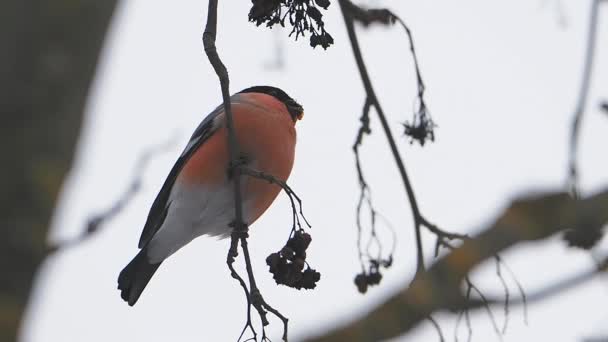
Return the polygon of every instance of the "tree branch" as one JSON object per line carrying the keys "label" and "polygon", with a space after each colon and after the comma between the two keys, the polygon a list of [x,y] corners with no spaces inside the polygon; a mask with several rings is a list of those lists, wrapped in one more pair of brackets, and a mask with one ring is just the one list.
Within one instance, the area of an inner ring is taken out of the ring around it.
{"label": "tree branch", "polygon": [[587,44],[583,72],[578,99],[574,113],[571,129],[570,144],[569,181],[570,191],[577,197],[579,193],[578,184],[578,147],[581,125],[584,115],[591,81],[591,77],[594,60],[598,22],[598,10],[602,0],[592,0],[589,16],[589,24],[587,38]]}
{"label": "tree branch", "polygon": [[[252,267],[248,246],[248,226],[243,220],[241,186],[242,165],[231,108],[229,86],[229,78],[227,70],[220,58],[216,46],[217,14],[218,0],[209,0],[207,23],[203,36],[203,41],[205,52],[219,79],[222,94],[228,134],[228,141],[230,157],[230,163],[228,172],[231,176],[234,186],[235,219],[232,225],[234,229],[231,238],[231,245],[228,256],[228,265],[232,275],[243,286],[247,296],[248,310],[247,323],[239,339],[243,336],[244,331],[250,327],[257,341],[256,333],[251,324],[250,306],[254,305],[261,319],[263,325],[262,332],[262,341],[267,340],[264,327],[269,324],[266,309],[282,320],[284,324],[283,340],[287,341],[287,319],[279,312],[266,303],[258,289]],[[237,254],[238,239],[241,243],[249,282],[249,289],[248,293],[243,281],[233,268],[232,264]]]}
{"label": "tree branch", "polygon": [[226,123],[228,134],[228,141],[231,166],[229,166],[234,186],[235,219],[234,226],[234,230],[244,232],[248,231],[246,225],[243,221],[242,210],[242,202],[240,188],[240,176],[241,170],[239,164],[239,148],[236,137],[236,132],[234,127],[233,116],[231,108],[229,86],[229,78],[228,73],[218,54],[215,43],[216,39],[217,21],[217,0],[209,0],[207,24],[203,36],[204,50],[219,79],[223,101],[223,105],[226,118]]}
{"label": "tree branch", "polygon": [[[542,196],[526,197],[515,200],[494,223],[475,237],[464,241],[462,245],[438,260],[428,271],[419,273],[409,287],[405,287],[360,319],[318,338],[309,339],[313,342],[356,341],[375,341],[393,338],[410,330],[434,312],[441,310],[460,310],[464,308],[478,308],[485,305],[485,301],[475,300],[467,300],[461,291],[461,283],[476,266],[505,250],[523,242],[531,242],[545,239],[566,229],[573,229],[583,232],[596,230],[608,222],[608,189],[579,201],[565,193],[550,193]],[[569,281],[541,293],[533,295],[535,301],[560,292],[578,282],[580,277],[576,277],[574,281]],[[605,270],[605,264],[597,269]]]}
{"label": "tree branch", "polygon": [[161,145],[152,147],[144,151],[136,162],[135,169],[131,182],[125,191],[114,203],[110,208],[89,218],[85,229],[77,236],[68,240],[48,247],[47,254],[49,255],[80,244],[88,240],[101,230],[106,223],[121,213],[124,209],[132,200],[142,187],[142,178],[149,161],[155,156],[170,147],[174,142],[174,138]]}
{"label": "tree branch", "polygon": [[365,90],[367,98],[375,109],[387,139],[401,178],[404,185],[411,208],[413,216],[416,240],[417,252],[417,272],[421,272],[425,270],[424,261],[423,247],[421,240],[421,216],[413,188],[406,171],[391,130],[383,110],[373,88],[370,77],[364,62],[353,22],[356,17],[353,9],[355,5],[351,2],[347,0],[339,0],[340,5],[348,35],[356,62]]}

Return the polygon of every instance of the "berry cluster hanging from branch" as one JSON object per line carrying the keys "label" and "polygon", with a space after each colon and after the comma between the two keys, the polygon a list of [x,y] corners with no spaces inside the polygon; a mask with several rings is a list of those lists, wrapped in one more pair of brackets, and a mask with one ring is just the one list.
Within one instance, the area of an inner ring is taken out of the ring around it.
{"label": "berry cluster hanging from branch", "polygon": [[311,33],[310,44],[313,48],[320,46],[326,49],[334,43],[333,37],[325,30],[323,15],[319,9],[319,7],[326,11],[330,4],[330,0],[252,0],[252,7],[249,13],[249,21],[253,22],[258,26],[266,22],[266,27],[272,28],[276,23],[284,27],[286,18],[292,27],[289,37],[295,34],[296,41],[300,36],[305,37],[307,32]]}

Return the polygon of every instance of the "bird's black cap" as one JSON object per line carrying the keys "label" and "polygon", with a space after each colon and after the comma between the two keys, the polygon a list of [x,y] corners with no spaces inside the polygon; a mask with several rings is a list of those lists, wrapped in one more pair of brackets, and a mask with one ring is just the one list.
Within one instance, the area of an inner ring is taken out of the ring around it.
{"label": "bird's black cap", "polygon": [[238,93],[261,93],[273,96],[280,101],[285,104],[294,122],[302,118],[303,114],[303,107],[292,98],[288,94],[282,90],[278,88],[270,86],[255,86],[244,89]]}

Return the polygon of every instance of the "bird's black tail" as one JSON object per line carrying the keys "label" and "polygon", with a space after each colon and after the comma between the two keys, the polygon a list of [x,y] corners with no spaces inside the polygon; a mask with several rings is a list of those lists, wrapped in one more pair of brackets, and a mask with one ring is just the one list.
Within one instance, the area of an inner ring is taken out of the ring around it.
{"label": "bird's black tail", "polygon": [[118,279],[118,289],[121,290],[121,296],[131,307],[135,304],[146,286],[160,265],[162,263],[150,264],[146,255],[146,250],[144,247],[121,272]]}

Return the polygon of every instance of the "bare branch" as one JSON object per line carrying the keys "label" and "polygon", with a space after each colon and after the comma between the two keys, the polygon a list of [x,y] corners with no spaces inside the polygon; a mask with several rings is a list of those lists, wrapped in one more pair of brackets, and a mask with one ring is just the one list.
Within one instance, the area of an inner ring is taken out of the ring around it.
{"label": "bare branch", "polygon": [[[473,284],[468,276],[464,278],[469,289],[467,297],[467,301],[471,301],[471,290],[475,292],[479,297],[478,301],[481,305],[486,311],[491,322],[494,330],[500,340],[502,340],[501,332],[498,327],[498,325],[490,305],[493,304],[488,299],[477,286]],[[468,314],[469,307],[465,308]]]}
{"label": "bare branch", "polygon": [[49,255],[57,252],[83,243],[88,240],[101,230],[106,223],[121,213],[124,209],[132,200],[142,187],[142,178],[148,164],[152,158],[174,145],[175,139],[173,138],[161,145],[152,147],[144,151],[140,156],[136,163],[135,168],[134,175],[129,185],[125,191],[114,203],[111,207],[103,212],[94,215],[90,217],[85,228],[77,237],[48,247],[47,252]]}
{"label": "bare branch", "polygon": [[427,319],[429,320],[437,332],[438,336],[439,336],[440,342],[444,342],[445,340],[443,332],[440,325],[438,323],[432,316],[429,316]]}
{"label": "bare branch", "polygon": [[554,284],[549,285],[546,287],[531,293],[524,297],[517,298],[512,301],[513,304],[517,304],[538,302],[544,300],[571,289],[595,277],[599,273],[608,271],[608,258],[606,258],[598,264],[595,268],[581,272]]}
{"label": "bare branch", "polygon": [[602,0],[592,0],[589,16],[590,16],[587,38],[587,45],[582,77],[577,104],[574,113],[571,129],[570,144],[569,181],[570,189],[575,196],[578,196],[578,178],[577,159],[578,145],[580,133],[580,128],[584,115],[591,81],[591,77],[595,53],[598,19],[598,10]]}
{"label": "bare branch", "polygon": [[417,272],[421,272],[425,270],[424,261],[423,249],[421,240],[420,213],[414,191],[406,171],[391,130],[383,110],[375,93],[366,67],[361,52],[353,21],[353,3],[347,0],[339,0],[340,5],[351,45],[358,69],[363,82],[367,98],[375,109],[387,139],[401,178],[403,182],[410,204],[414,219],[417,251]]}
{"label": "bare branch", "polygon": [[434,140],[434,130],[435,124],[430,116],[425,102],[424,95],[426,89],[422,78],[413,38],[411,31],[404,21],[398,16],[388,9],[364,9],[356,5],[349,1],[347,1],[344,8],[350,16],[365,27],[367,27],[374,23],[384,25],[392,25],[398,22],[406,32],[414,64],[415,71],[418,90],[416,108],[413,119],[409,122],[403,123],[404,129],[404,134],[411,138],[410,143],[417,140],[422,147],[427,139]]}
{"label": "bare branch", "polygon": [[[382,277],[380,270],[382,268],[389,268],[392,264],[393,254],[396,244],[396,235],[393,227],[388,222],[374,207],[371,195],[371,190],[367,183],[363,172],[359,148],[362,146],[364,136],[371,133],[369,113],[371,109],[372,103],[368,96],[364,104],[362,114],[360,118],[361,125],[359,129],[354,143],[352,147],[355,157],[355,161],[360,191],[356,212],[357,238],[357,244],[359,259],[362,270],[355,278],[355,283],[360,293],[365,293],[369,286],[379,285]],[[383,255],[383,250],[376,225],[378,217],[383,219],[391,234],[392,242],[392,247],[386,258]],[[363,226],[361,218],[364,204],[368,207],[371,223],[371,232],[365,248],[363,246]],[[372,247],[376,247],[377,251],[376,255],[372,256],[371,251]]]}
{"label": "bare branch", "polygon": [[235,212],[235,219],[234,228],[238,231],[247,231],[247,227],[243,221],[242,208],[242,201],[240,189],[240,185],[239,148],[236,137],[236,132],[234,127],[233,114],[231,108],[229,86],[229,78],[228,73],[217,52],[215,43],[216,39],[217,21],[217,0],[209,0],[208,15],[206,27],[203,36],[203,40],[205,52],[219,79],[220,83],[224,110],[226,114],[226,124],[228,132],[228,140],[230,159],[231,163],[230,168],[230,173],[233,177],[234,186]]}
{"label": "bare branch", "polygon": [[509,313],[510,315],[509,309],[510,291],[502,272],[500,256],[495,256],[496,274],[500,281],[504,291],[504,303],[503,307],[504,313],[504,321],[503,326],[501,332],[503,335],[506,333],[509,321]]}
{"label": "bare branch", "polygon": [[[404,122],[405,134],[423,145],[426,138],[435,139],[431,128],[435,126],[428,113],[424,98],[425,87],[422,79],[417,56],[415,50],[411,31],[403,21],[389,10],[385,9],[364,9],[347,0],[339,0],[346,27],[353,52],[366,94],[366,100],[361,120],[362,124],[358,132],[353,149],[355,155],[357,172],[361,191],[357,208],[358,245],[361,246],[361,227],[360,216],[363,203],[367,203],[372,217],[372,239],[377,239],[373,223],[376,212],[372,205],[369,187],[363,176],[359,151],[364,135],[370,133],[369,120],[369,112],[373,106],[375,110],[387,139],[405,189],[411,208],[414,224],[417,258],[417,273],[425,271],[424,254],[421,238],[421,230],[423,226],[428,228],[431,232],[437,235],[437,252],[440,246],[448,246],[447,240],[455,238],[462,239],[465,235],[446,233],[428,222],[422,215],[419,209],[413,187],[405,169],[404,163],[396,144],[388,122],[374,90],[362,56],[354,24],[355,20],[365,26],[376,23],[383,25],[389,25],[399,22],[407,34],[414,63],[418,88],[417,101],[418,107],[415,113],[412,123]],[[360,291],[364,292],[368,284],[363,278],[366,274],[361,247],[359,247],[363,273],[358,275],[355,281]],[[379,281],[379,273],[373,276],[372,283]]]}
{"label": "bare branch", "polygon": [[511,278],[515,283],[518,289],[520,296],[520,303],[523,304],[523,312],[524,324],[528,325],[528,309],[527,296],[525,291],[522,285],[517,278],[514,273],[509,266],[505,262],[499,254],[495,256],[497,264],[501,264],[507,271],[511,277]]}
{"label": "bare branch", "polygon": [[[219,79],[222,93],[224,110],[226,115],[226,125],[228,132],[228,140],[230,159],[229,174],[231,174],[234,187],[235,219],[232,225],[233,229],[231,248],[229,252],[228,263],[231,273],[243,286],[244,282],[232,267],[231,260],[236,254],[237,239],[241,242],[249,284],[249,292],[247,296],[248,308],[248,321],[245,329],[251,326],[249,310],[252,304],[256,309],[262,321],[262,341],[267,340],[264,327],[269,324],[266,315],[266,310],[270,311],[282,320],[284,324],[283,340],[287,342],[287,319],[276,310],[265,302],[257,286],[253,272],[248,247],[248,227],[243,220],[241,188],[240,184],[242,164],[231,109],[228,73],[217,52],[216,46],[217,12],[218,0],[209,0],[208,15],[207,22],[203,36],[204,49]],[[255,332],[252,328],[253,333],[255,339]]]}

